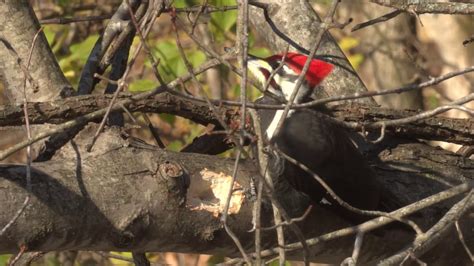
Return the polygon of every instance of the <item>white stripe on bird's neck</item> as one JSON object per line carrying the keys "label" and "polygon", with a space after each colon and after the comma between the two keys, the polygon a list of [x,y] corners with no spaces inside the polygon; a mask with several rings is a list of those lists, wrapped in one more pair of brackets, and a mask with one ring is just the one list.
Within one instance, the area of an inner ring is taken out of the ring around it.
{"label": "white stripe on bird's neck", "polygon": [[[273,79],[279,86],[280,91],[270,85],[269,86],[268,90],[278,96],[282,96],[288,101],[289,101],[294,90],[297,79],[299,75],[289,68],[285,63],[280,70],[273,74]],[[273,69],[269,63],[264,60],[248,60],[248,68],[257,79],[264,85],[265,85],[267,81],[267,77],[261,72],[260,68],[265,68],[269,73],[273,73]],[[283,116],[284,110],[277,110],[270,124],[266,130],[266,135],[269,140],[274,136],[278,125]],[[298,94],[294,100],[294,104],[299,103],[301,99],[300,95],[304,95],[304,91],[308,89],[305,84],[302,84],[299,90]],[[290,109],[288,113],[286,118],[290,117],[294,113],[294,109]]]}
{"label": "white stripe on bird's neck", "polygon": [[[280,73],[277,73],[274,78],[277,83],[279,84],[285,99],[289,101],[293,92],[295,88],[296,81],[298,76],[295,72],[285,65],[284,64],[281,70],[285,75],[280,75]],[[277,110],[271,122],[266,131],[267,139],[271,140],[274,135],[277,128],[278,123],[282,118],[284,110]],[[298,94],[301,95],[307,89],[305,84],[302,84],[299,89]],[[287,115],[286,119],[294,113],[295,109],[290,109]],[[295,99],[293,104],[298,104],[301,98],[297,96]]]}
{"label": "white stripe on bird's neck", "polygon": [[[285,110],[277,110],[271,122],[266,131],[267,138],[270,140],[272,139],[277,128],[277,126],[279,122],[283,115],[284,111]],[[288,111],[287,118],[291,116],[291,114],[295,111],[292,109]]]}

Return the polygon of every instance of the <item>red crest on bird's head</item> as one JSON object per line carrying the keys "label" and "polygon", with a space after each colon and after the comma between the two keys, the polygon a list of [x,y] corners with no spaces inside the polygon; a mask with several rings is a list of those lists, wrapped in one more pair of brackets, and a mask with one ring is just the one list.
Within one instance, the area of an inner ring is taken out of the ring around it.
{"label": "red crest on bird's head", "polygon": [[[313,88],[323,81],[331,72],[333,68],[333,65],[321,60],[316,59],[312,59],[310,63],[309,68],[305,76],[309,87]],[[297,74],[301,73],[304,66],[308,57],[302,54],[290,52],[286,53],[285,61],[286,65]],[[278,60],[279,61],[285,56],[281,54],[277,54],[264,59],[270,62]]]}

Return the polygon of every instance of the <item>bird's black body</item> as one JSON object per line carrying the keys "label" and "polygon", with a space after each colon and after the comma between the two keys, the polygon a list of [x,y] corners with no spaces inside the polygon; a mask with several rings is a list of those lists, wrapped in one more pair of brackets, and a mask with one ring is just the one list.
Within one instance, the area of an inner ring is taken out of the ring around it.
{"label": "bird's black body", "polygon": [[[278,121],[282,118],[283,112],[279,110],[259,109],[261,126],[270,142],[287,155],[308,168],[317,175],[343,200],[352,206],[361,209],[370,210],[390,211],[400,206],[380,184],[371,168],[355,146],[345,129],[323,114],[324,108],[316,109],[302,109],[290,110],[281,130],[277,130]],[[277,98],[266,95],[258,100],[257,103],[274,104],[282,104],[277,100],[283,98],[283,102],[291,100],[295,103],[303,103],[311,100],[310,96],[322,80],[331,73],[333,66],[325,62],[315,59],[311,59],[308,70],[304,76],[304,81],[297,92],[295,91],[297,80],[302,74],[302,70],[308,59],[305,55],[294,53],[288,53],[285,58],[281,55],[275,55],[265,59],[250,57],[248,63],[249,71],[264,85],[268,82],[268,92]],[[313,175],[292,162],[284,159],[275,151],[269,159],[270,171],[277,185],[280,180],[285,180],[294,188],[310,197],[315,203],[331,209],[353,223],[358,223],[370,218],[348,210],[335,201],[320,184]]]}
{"label": "bird's black body", "polygon": [[[368,210],[383,209],[379,206],[380,198],[380,186],[375,177],[374,173],[357,149],[344,129],[332,121],[319,110],[299,109],[290,114],[279,133],[270,140],[282,151],[310,169],[325,181],[335,192],[338,196],[351,205],[358,208]],[[280,160],[280,165],[273,164],[275,169],[270,169],[273,174],[281,175],[296,189],[306,194],[316,203],[320,203],[324,199],[332,204],[322,204],[326,207],[333,209],[341,215],[355,223],[361,222],[367,218],[347,210],[335,202],[332,198],[313,176],[294,164],[286,160]],[[275,110],[267,110],[261,109],[259,113],[263,128],[267,128],[276,114]],[[257,101],[261,103],[276,104],[276,100],[267,97],[263,97]]]}

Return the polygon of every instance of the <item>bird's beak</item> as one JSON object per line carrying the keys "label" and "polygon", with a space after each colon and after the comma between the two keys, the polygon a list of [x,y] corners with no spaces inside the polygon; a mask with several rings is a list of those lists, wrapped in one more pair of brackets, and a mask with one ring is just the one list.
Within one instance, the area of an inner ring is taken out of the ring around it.
{"label": "bird's beak", "polygon": [[267,61],[263,58],[250,54],[248,54],[248,62],[258,63],[259,64],[263,64],[258,62],[265,62]]}
{"label": "bird's beak", "polygon": [[249,54],[248,55],[248,61],[260,59],[261,58],[259,58],[256,56]]}
{"label": "bird's beak", "polygon": [[259,57],[249,54],[248,55],[248,61],[247,59],[249,69],[253,72],[255,72],[260,68],[271,69],[271,66],[263,59]]}

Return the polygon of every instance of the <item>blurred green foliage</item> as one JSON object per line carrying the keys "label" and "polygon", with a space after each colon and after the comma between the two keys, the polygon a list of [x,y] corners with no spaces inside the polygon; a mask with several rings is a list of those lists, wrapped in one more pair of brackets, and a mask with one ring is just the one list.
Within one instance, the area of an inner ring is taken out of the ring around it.
{"label": "blurred green foliage", "polygon": [[[268,264],[266,265],[271,266],[278,266],[280,265],[278,259],[276,259],[274,260]],[[284,265],[287,266],[291,266],[291,263],[289,261],[285,261]]]}
{"label": "blurred green foliage", "polygon": [[359,46],[360,42],[358,39],[351,37],[345,37],[338,41],[339,45],[346,55],[349,61],[355,70],[357,70],[363,62],[364,58],[363,54],[359,53],[355,53],[350,50]]}
{"label": "blurred green foliage", "polygon": [[[180,76],[188,72],[182,57],[181,56],[175,41],[170,39],[166,40],[161,40],[152,48],[152,52],[154,56],[160,60],[159,68],[158,69],[164,80],[168,82],[175,79]],[[201,51],[194,47],[185,50],[186,58],[193,67],[196,67],[203,63],[206,59],[205,54]],[[147,66],[151,67],[151,63],[147,61]]]}
{"label": "blurred green foliage", "polygon": [[0,255],[0,266],[7,265],[8,262],[11,256],[12,255]]}
{"label": "blurred green foliage", "polygon": [[97,34],[93,34],[88,36],[84,41],[74,44],[69,47],[70,53],[68,56],[64,57],[59,60],[59,64],[65,75],[72,82],[73,86],[76,86],[79,80],[80,75],[80,71],[86,62],[91,51],[99,36]]}
{"label": "blurred green foliage", "polygon": [[66,27],[55,25],[50,26],[48,25],[43,30],[48,42],[56,56],[59,64],[64,74],[74,87],[76,87],[80,78],[81,70],[86,62],[91,51],[99,36],[98,34],[91,34],[84,40],[74,43],[68,48],[69,52],[65,54],[60,53],[65,37],[68,31]]}

